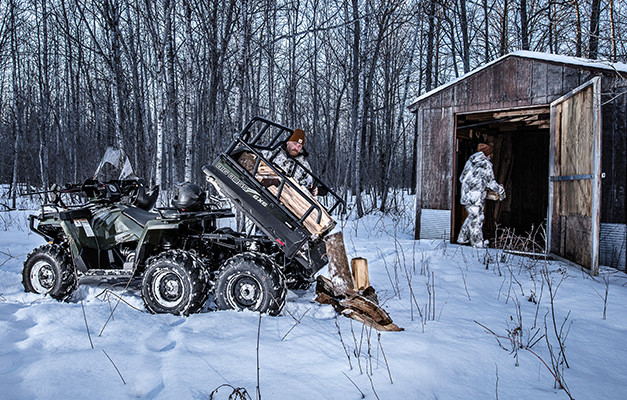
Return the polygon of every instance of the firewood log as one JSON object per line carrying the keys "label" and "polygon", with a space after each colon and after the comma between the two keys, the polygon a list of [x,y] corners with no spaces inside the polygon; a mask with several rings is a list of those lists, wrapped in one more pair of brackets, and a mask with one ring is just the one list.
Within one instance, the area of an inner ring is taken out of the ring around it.
{"label": "firewood log", "polygon": [[348,265],[348,259],[346,253],[342,231],[327,236],[324,239],[326,245],[327,255],[329,260],[328,267],[329,275],[332,282],[333,292],[336,296],[341,295],[347,296],[356,292],[354,280]]}
{"label": "firewood log", "polygon": [[[300,220],[313,205],[314,208],[302,223],[310,233],[320,236],[329,231],[335,226],[335,222],[326,211],[312,195],[295,180],[290,177],[286,177],[292,185],[285,183],[279,197],[279,201]],[[262,161],[259,165],[255,174],[255,178],[275,196],[279,195],[279,185],[281,181],[280,177],[266,164]],[[248,172],[253,173],[256,162],[256,158],[252,153],[244,152],[238,157],[238,163],[244,167]],[[300,188],[300,194],[294,187]],[[320,222],[317,221],[320,216]]]}
{"label": "firewood log", "polygon": [[349,318],[354,319],[374,328],[379,331],[402,331],[403,329],[394,324],[388,313],[384,310],[375,302],[368,299],[361,295],[354,292],[348,296],[341,294],[336,295],[333,284],[330,279],[323,276],[318,276],[316,288],[317,296],[316,301],[322,304],[328,304],[333,306],[335,311]]}

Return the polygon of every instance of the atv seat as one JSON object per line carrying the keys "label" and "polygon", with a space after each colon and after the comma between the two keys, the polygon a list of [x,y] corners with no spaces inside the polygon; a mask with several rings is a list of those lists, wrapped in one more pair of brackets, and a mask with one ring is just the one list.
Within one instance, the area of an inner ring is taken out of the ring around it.
{"label": "atv seat", "polygon": [[141,226],[144,227],[146,223],[157,218],[159,214],[152,212],[147,211],[137,207],[129,207],[123,211],[124,216],[125,215]]}

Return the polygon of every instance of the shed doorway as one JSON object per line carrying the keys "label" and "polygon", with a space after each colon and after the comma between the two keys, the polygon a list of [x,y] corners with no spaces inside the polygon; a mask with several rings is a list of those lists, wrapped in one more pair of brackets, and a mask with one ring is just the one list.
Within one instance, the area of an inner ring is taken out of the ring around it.
{"label": "shed doorway", "polygon": [[496,181],[505,187],[506,199],[502,201],[486,200],[483,229],[484,239],[489,240],[491,248],[507,237],[526,238],[515,250],[542,252],[546,251],[546,222],[549,196],[548,189],[550,146],[550,105],[514,110],[459,114],[455,115],[456,136],[455,179],[453,186],[454,202],[452,217],[452,241],[456,242],[462,224],[467,215],[464,207],[460,203],[461,186],[459,178],[466,162],[476,151],[478,143],[489,143],[493,148],[492,160]]}

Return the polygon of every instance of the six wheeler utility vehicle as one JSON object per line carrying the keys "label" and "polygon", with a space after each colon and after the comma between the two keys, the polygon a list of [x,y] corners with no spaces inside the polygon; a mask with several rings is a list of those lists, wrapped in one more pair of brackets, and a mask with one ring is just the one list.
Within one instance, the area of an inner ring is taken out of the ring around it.
{"label": "six wheeler utility vehicle", "polygon": [[[48,243],[33,250],[24,263],[23,284],[26,291],[49,295],[58,300],[70,299],[82,276],[98,277],[128,276],[129,281],[141,279],[141,294],[147,309],[154,313],[170,313],[184,315],[201,311],[211,295],[215,309],[248,309],[277,315],[284,307],[287,289],[307,289],[313,281],[313,275],[327,263],[323,238],[336,224],[328,215],[343,204],[339,197],[309,171],[320,193],[327,193],[324,206],[289,177],[289,171],[283,171],[272,164],[272,158],[293,132],[290,128],[256,117],[243,130],[225,152],[219,155],[215,162],[203,167],[209,181],[237,208],[253,222],[256,228],[242,233],[229,228],[226,219],[234,216],[233,210],[207,201],[206,193],[197,185],[186,183],[176,185],[171,208],[154,208],[158,193],[158,187],[148,190],[141,179],[88,180],[81,184],[54,189],[55,199],[41,207],[40,213],[29,216],[30,229],[45,238]],[[62,193],[78,193],[85,199],[74,205],[65,205]]]}

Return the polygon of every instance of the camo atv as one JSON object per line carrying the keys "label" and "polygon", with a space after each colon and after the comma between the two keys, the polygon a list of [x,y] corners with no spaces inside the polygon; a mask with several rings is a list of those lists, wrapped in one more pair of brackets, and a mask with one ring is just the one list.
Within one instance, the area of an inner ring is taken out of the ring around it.
{"label": "camo atv", "polygon": [[[59,300],[68,300],[76,290],[82,277],[104,278],[118,276],[141,281],[141,296],[149,312],[186,315],[204,310],[209,297],[213,295],[213,309],[247,309],[276,315],[284,308],[287,289],[304,289],[311,285],[314,276],[327,262],[323,237],[335,224],[330,224],[324,232],[310,233],[304,225],[305,219],[322,210],[331,212],[343,202],[312,173],[314,180],[321,191],[330,193],[331,207],[326,208],[313,199],[306,216],[296,215],[281,202],[281,193],[273,193],[255,178],[255,170],[249,171],[236,162],[242,148],[258,156],[260,160],[273,168],[282,189],[303,192],[283,172],[262,156],[263,149],[276,149],[291,133],[292,129],[255,117],[215,163],[202,167],[208,178],[230,201],[256,224],[258,233],[239,232],[223,225],[234,216],[233,209],[206,201],[206,193],[196,185],[186,183],[176,186],[172,208],[154,208],[158,193],[158,187],[148,190],[141,179],[125,179],[104,181],[88,180],[80,184],[54,189],[55,199],[43,205],[38,213],[29,217],[30,229],[45,238],[48,243],[37,248],[28,255],[23,267],[23,284],[26,291],[48,295]],[[62,198],[67,192],[81,195],[82,201],[75,205],[66,205]]]}

